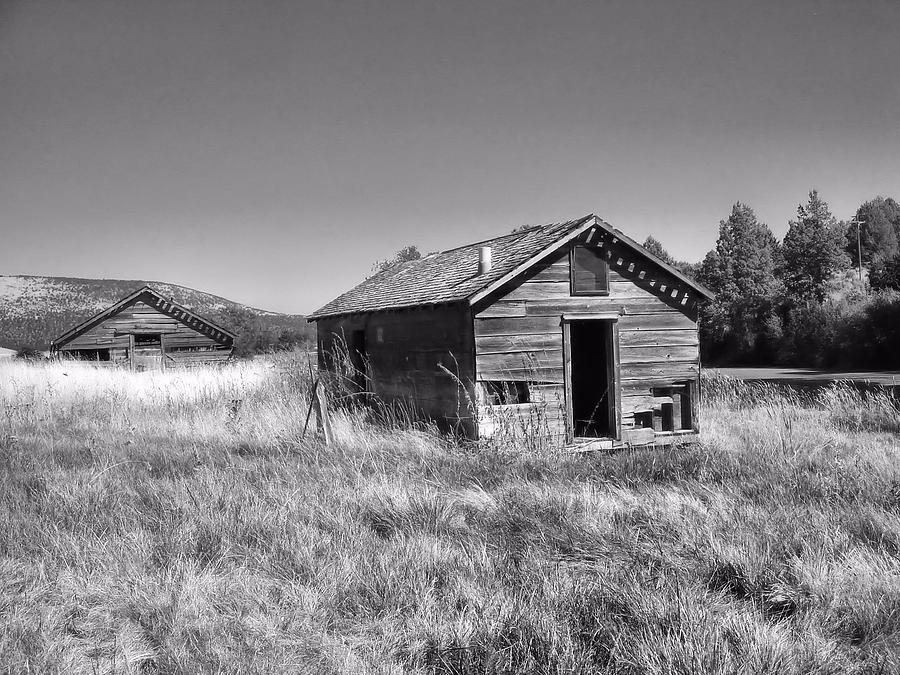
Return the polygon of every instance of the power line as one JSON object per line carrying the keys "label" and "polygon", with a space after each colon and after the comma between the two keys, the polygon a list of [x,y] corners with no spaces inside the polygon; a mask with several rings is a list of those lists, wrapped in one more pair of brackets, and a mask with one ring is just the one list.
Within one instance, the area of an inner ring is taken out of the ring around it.
{"label": "power line", "polygon": [[861,225],[867,222],[863,219],[856,218],[848,222],[851,224],[857,224],[857,234],[858,256],[858,274],[860,282],[862,282],[862,269],[861,246]]}

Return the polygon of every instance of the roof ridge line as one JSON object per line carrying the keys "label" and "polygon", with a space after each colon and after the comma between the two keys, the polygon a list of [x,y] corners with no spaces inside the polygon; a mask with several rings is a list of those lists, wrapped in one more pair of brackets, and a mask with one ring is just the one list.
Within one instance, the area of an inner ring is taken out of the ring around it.
{"label": "roof ridge line", "polygon": [[493,241],[524,234],[533,229],[543,227],[539,225],[531,227],[526,230],[519,230],[514,232],[510,232],[504,235],[500,235],[493,237],[443,250],[436,253],[439,254],[450,253],[462,249],[474,247]]}

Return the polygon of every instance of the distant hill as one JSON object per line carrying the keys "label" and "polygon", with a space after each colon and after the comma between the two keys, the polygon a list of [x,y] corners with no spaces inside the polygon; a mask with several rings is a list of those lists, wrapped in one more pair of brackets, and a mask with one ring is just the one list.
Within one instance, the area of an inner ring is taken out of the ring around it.
{"label": "distant hill", "polygon": [[84,279],[60,277],[0,275],[0,348],[18,349],[27,346],[45,350],[52,339],[144,285],[150,285],[176,302],[243,336],[244,351],[256,351],[262,348],[312,340],[312,329],[303,316],[265,311],[197,290],[168,283],[139,280]]}

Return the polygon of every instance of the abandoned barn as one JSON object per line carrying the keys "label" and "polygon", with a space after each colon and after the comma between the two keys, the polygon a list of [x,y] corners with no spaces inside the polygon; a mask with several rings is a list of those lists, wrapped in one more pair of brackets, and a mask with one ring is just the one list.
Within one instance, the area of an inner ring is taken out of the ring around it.
{"label": "abandoned barn", "polygon": [[699,376],[698,303],[713,294],[599,218],[591,215],[573,221],[524,229],[500,237],[401,263],[377,274],[313,313],[309,319],[316,322],[320,368],[337,372],[341,355],[358,389],[388,405],[402,404],[422,418],[436,421],[476,439],[502,433],[541,435],[560,443],[578,443],[596,447],[668,443],[696,435],[698,426]]}
{"label": "abandoned barn", "polygon": [[145,286],[58,337],[51,344],[51,353],[61,358],[92,361],[99,364],[127,366],[135,370],[161,369],[224,362],[231,356],[235,335],[164,296],[149,286]]}

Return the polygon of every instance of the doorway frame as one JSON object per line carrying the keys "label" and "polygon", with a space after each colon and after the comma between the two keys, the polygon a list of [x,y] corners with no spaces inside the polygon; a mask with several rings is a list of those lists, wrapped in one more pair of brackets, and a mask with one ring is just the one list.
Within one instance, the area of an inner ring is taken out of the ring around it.
{"label": "doorway frame", "polygon": [[358,389],[357,393],[363,396],[365,396],[371,393],[369,366],[369,342],[367,332],[367,327],[350,330],[350,338],[348,346],[348,355],[354,371],[353,375],[354,385]]}
{"label": "doorway frame", "polygon": [[149,330],[132,330],[128,332],[129,339],[128,354],[129,369],[135,371],[135,359],[136,335],[157,335],[159,338],[160,362],[160,370],[165,371],[167,366],[166,361],[167,357],[166,350],[166,332]]}
{"label": "doorway frame", "polygon": [[571,324],[576,322],[599,321],[607,324],[608,338],[606,342],[608,409],[608,413],[613,433],[613,441],[622,439],[620,362],[619,351],[619,313],[603,313],[601,314],[562,314],[561,321],[563,333],[563,349],[566,419],[566,443],[573,443],[575,439],[574,410],[573,399],[572,376]]}

